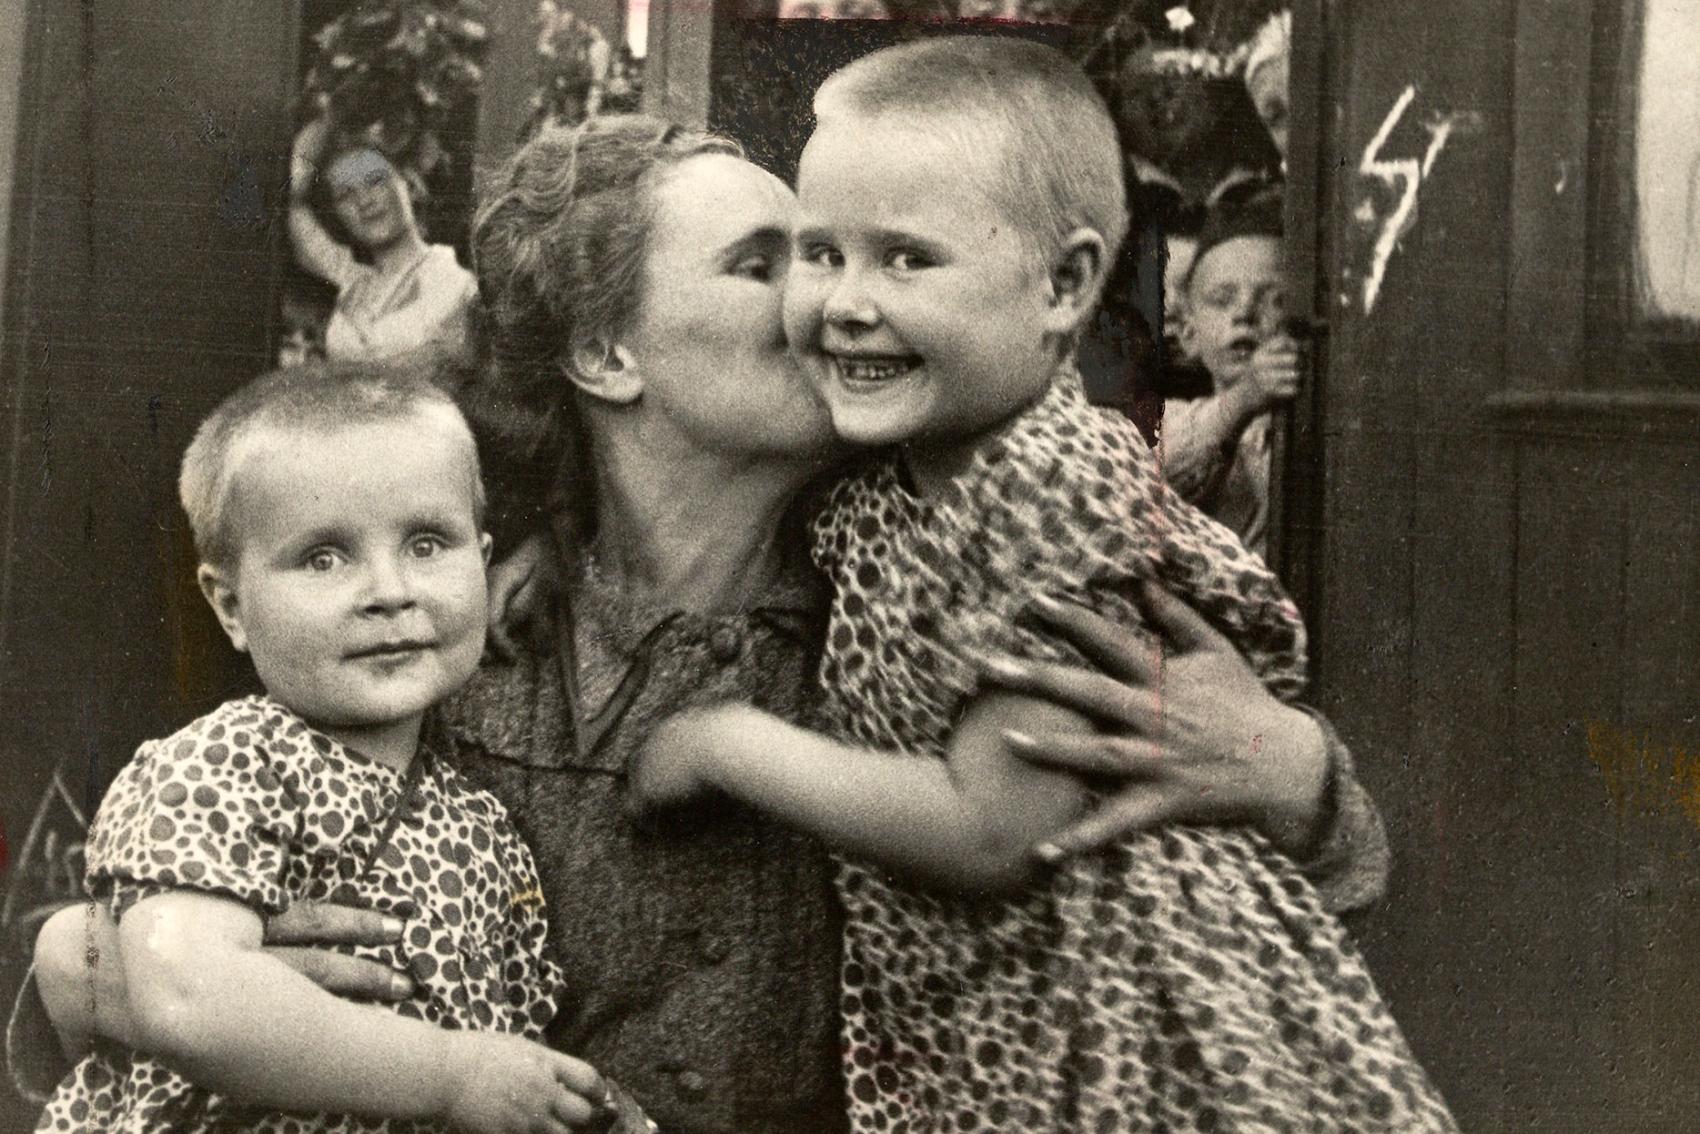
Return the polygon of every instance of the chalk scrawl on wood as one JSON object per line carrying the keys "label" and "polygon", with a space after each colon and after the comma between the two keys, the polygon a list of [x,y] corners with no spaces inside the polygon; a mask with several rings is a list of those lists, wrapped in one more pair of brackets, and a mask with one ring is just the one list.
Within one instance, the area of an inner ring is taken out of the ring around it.
{"label": "chalk scrawl on wood", "polygon": [[1358,167],[1359,174],[1384,184],[1394,195],[1394,206],[1381,216],[1372,199],[1365,197],[1354,213],[1354,219],[1367,228],[1378,224],[1368,269],[1363,278],[1361,296],[1365,314],[1372,313],[1379,296],[1388,264],[1401,239],[1416,223],[1420,188],[1430,174],[1439,155],[1455,133],[1473,133],[1481,128],[1481,115],[1469,111],[1435,115],[1423,127],[1430,137],[1422,156],[1383,158],[1389,139],[1418,94],[1415,84],[1406,86],[1364,151]]}

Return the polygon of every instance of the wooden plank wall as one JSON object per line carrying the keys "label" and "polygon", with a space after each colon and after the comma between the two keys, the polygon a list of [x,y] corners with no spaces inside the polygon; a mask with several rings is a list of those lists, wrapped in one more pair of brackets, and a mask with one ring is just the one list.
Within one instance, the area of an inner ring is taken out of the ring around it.
{"label": "wooden plank wall", "polygon": [[[28,816],[55,758],[70,754],[80,781],[102,784],[145,736],[159,735],[211,705],[240,675],[193,587],[192,558],[175,503],[176,462],[195,423],[224,393],[262,368],[269,354],[296,32],[293,5],[267,0],[152,0],[144,5],[76,5],[42,0],[28,5],[0,370],[0,564],[0,769],[0,816],[12,855],[20,849]],[[8,1091],[0,1093],[0,1129],[25,1129],[29,1120]],[[7,941],[0,993],[10,1004],[15,954]]]}
{"label": "wooden plank wall", "polygon": [[[1391,898],[1361,923],[1367,951],[1401,1021],[1468,1130],[1689,1130],[1700,1101],[1693,1022],[1700,1006],[1687,957],[1700,926],[1695,820],[1672,801],[1681,785],[1660,771],[1639,798],[1618,807],[1600,761],[1676,762],[1671,750],[1700,748],[1694,714],[1700,698],[1700,431],[1619,415],[1496,413],[1489,403],[1512,388],[1546,387],[1583,371],[1580,287],[1510,291],[1533,242],[1549,238],[1587,179],[1587,71],[1547,62],[1554,44],[1590,16],[1580,4],[1515,3],[1448,0],[1432,5],[1326,4],[1336,97],[1324,126],[1324,168],[1335,170],[1324,244],[1334,249],[1333,340],[1324,393],[1323,603],[1313,614],[1323,663],[1319,696],[1359,751],[1365,776],[1385,808],[1397,857]],[[1462,114],[1431,168],[1369,312],[1361,289],[1400,191],[1363,172],[1366,151],[1408,88],[1414,93],[1379,157],[1422,159],[1441,120]],[[1560,155],[1530,153],[1541,116],[1575,123]],[[1535,61],[1545,89],[1526,84]],[[1568,278],[1583,279],[1581,248]]]}

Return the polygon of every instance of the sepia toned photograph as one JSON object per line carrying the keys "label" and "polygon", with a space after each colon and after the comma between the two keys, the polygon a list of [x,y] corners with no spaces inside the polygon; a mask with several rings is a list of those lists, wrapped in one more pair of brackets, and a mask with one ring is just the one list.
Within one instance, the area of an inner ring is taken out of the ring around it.
{"label": "sepia toned photograph", "polygon": [[1691,1132],[1700,1105],[1700,345],[1700,0],[283,0],[0,0],[0,1002],[5,1028],[0,1131],[713,1134],[1377,1134]]}

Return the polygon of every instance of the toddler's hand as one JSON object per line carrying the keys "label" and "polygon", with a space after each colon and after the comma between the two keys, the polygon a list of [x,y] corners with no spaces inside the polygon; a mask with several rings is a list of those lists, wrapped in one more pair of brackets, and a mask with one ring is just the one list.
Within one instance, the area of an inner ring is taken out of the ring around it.
{"label": "toddler's hand", "polygon": [[1260,413],[1277,403],[1292,399],[1297,393],[1300,380],[1300,350],[1296,340],[1285,334],[1277,334],[1263,342],[1251,356],[1246,374],[1239,385],[1251,400],[1253,412]]}
{"label": "toddler's hand", "polygon": [[480,1134],[563,1134],[606,1126],[608,1117],[608,1086],[590,1065],[518,1036],[486,1032],[458,1032],[448,1035],[449,1100],[443,1117],[457,1130]]}
{"label": "toddler's hand", "polygon": [[714,787],[709,774],[722,746],[735,736],[737,705],[729,705],[683,711],[668,718],[654,729],[628,768],[628,807],[636,817],[643,818],[686,804],[708,793]]}

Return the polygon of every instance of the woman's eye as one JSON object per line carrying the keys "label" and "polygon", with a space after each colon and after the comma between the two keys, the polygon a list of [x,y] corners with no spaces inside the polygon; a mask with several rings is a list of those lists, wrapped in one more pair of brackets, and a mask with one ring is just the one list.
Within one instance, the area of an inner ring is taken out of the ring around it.
{"label": "woman's eye", "polygon": [[888,266],[899,272],[909,272],[932,266],[932,261],[927,257],[917,252],[906,250],[901,250],[891,254],[887,260]]}
{"label": "woman's eye", "polygon": [[773,264],[771,258],[765,255],[751,255],[740,260],[733,266],[733,274],[747,278],[765,282],[773,277]]}
{"label": "woman's eye", "polygon": [[416,537],[410,545],[410,551],[413,556],[421,559],[433,557],[445,548],[442,538],[432,535]]}
{"label": "woman's eye", "polygon": [[329,549],[316,549],[308,554],[304,560],[304,565],[309,571],[320,573],[331,571],[338,565],[340,558],[337,553]]}

